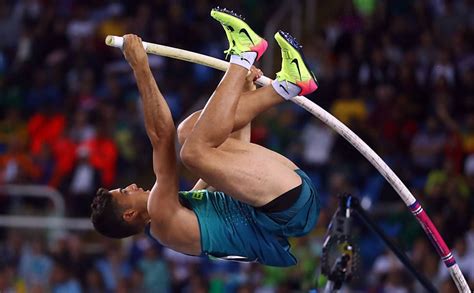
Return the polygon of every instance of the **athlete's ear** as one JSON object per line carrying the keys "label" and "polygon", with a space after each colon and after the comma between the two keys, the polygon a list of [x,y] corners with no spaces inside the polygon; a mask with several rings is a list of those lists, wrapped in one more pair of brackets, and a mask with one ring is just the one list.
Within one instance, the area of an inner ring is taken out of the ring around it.
{"label": "athlete's ear", "polygon": [[130,222],[134,220],[137,217],[138,213],[139,212],[133,209],[127,209],[123,214],[122,216],[123,218],[126,222]]}

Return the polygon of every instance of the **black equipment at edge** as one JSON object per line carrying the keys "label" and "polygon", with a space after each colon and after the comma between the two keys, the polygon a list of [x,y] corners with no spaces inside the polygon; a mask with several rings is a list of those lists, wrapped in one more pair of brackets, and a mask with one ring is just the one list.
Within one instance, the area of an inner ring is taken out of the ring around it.
{"label": "black equipment at edge", "polygon": [[[416,270],[414,266],[404,252],[393,243],[388,237],[370,218],[360,205],[359,199],[349,194],[340,195],[340,206],[335,213],[329,227],[323,246],[323,252],[321,272],[328,277],[328,283],[324,292],[337,292],[341,287],[344,282],[350,281],[354,270],[356,261],[354,258],[356,254],[351,238],[351,212],[354,212],[362,221],[362,223],[380,237],[383,241],[409,271],[420,283],[428,292],[438,292],[426,277]],[[342,254],[335,259],[333,264],[330,263],[330,249],[335,249],[329,245],[336,245],[336,249]]]}

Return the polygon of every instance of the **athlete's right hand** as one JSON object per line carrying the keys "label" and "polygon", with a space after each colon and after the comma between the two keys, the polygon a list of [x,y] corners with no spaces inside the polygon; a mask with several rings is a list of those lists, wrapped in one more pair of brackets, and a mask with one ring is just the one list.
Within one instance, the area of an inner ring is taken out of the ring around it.
{"label": "athlete's right hand", "polygon": [[246,77],[246,82],[244,86],[244,92],[246,91],[255,90],[256,88],[255,81],[261,77],[262,75],[263,77],[263,72],[258,68],[252,65]]}
{"label": "athlete's right hand", "polygon": [[123,49],[123,53],[125,58],[133,69],[137,69],[140,66],[144,66],[148,67],[148,57],[144,48],[142,42],[141,38],[136,35],[128,34],[123,36],[124,40]]}
{"label": "athlete's right hand", "polygon": [[258,68],[253,65],[252,65],[246,78],[247,81],[250,82],[254,82],[262,76],[263,76],[263,72]]}

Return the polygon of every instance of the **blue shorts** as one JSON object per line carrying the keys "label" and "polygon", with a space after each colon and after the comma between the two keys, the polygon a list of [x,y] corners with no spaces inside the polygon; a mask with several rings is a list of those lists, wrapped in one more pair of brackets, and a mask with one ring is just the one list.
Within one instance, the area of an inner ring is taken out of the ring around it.
{"label": "blue shorts", "polygon": [[302,180],[301,192],[297,201],[289,208],[283,211],[270,213],[260,211],[255,209],[255,218],[258,224],[265,229],[278,236],[287,237],[295,237],[302,236],[310,232],[314,227],[316,225],[320,210],[320,200],[315,187],[309,177],[300,169],[294,171],[299,175]]}

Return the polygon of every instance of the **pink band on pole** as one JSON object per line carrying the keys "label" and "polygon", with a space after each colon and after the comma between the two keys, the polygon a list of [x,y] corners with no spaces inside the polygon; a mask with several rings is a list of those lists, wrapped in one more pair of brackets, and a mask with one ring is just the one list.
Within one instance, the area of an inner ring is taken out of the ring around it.
{"label": "pink band on pole", "polygon": [[443,261],[448,268],[456,264],[454,257],[436,228],[420,204],[416,201],[415,203],[409,206],[412,213],[417,219],[424,230],[428,236],[430,240],[435,247],[438,253],[441,257]]}

